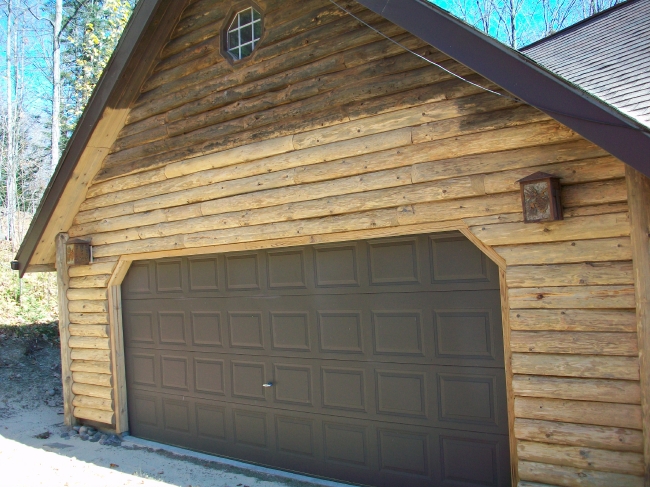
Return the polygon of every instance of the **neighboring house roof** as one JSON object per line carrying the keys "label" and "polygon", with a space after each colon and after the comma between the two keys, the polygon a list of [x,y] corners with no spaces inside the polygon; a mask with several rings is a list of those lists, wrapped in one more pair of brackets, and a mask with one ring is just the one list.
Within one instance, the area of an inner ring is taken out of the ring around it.
{"label": "neighboring house roof", "polygon": [[[424,0],[356,0],[361,4],[391,21],[500,86],[525,102],[539,109],[650,177],[650,132],[635,120],[623,114],[597,98],[538,65],[521,53],[508,47]],[[189,0],[140,0],[138,5],[60,161],[16,257],[21,275],[25,272],[37,248],[41,245],[54,247],[54,234],[67,231],[78,208],[62,195],[76,194],[82,197],[94,175],[92,166],[90,161],[95,165],[103,150],[108,150],[123,125],[125,116],[110,123],[112,112],[128,107],[134,99],[164,40],[169,38],[174,25],[174,16],[179,15]],[[51,270],[46,266],[33,266],[31,270]],[[96,150],[95,156],[88,155],[89,150]]]}
{"label": "neighboring house roof", "polygon": [[616,6],[526,47],[520,50],[541,65],[585,90],[650,128],[650,0],[632,0]]}

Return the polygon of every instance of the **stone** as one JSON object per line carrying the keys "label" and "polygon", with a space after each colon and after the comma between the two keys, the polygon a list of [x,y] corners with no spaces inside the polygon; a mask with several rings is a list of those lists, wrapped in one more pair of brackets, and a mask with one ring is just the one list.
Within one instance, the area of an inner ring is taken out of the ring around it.
{"label": "stone", "polygon": [[86,434],[80,434],[80,439],[83,441],[87,441],[89,440],[89,436]]}
{"label": "stone", "polygon": [[81,427],[79,426],[74,426],[73,429],[75,432],[79,432],[79,431]]}
{"label": "stone", "polygon": [[54,396],[56,394],[55,390],[51,389],[47,391],[47,394],[50,396]]}
{"label": "stone", "polygon": [[89,438],[89,441],[95,443],[100,441],[100,436],[96,434]]}
{"label": "stone", "polygon": [[81,434],[86,434],[88,429],[86,426],[81,426],[78,431]]}

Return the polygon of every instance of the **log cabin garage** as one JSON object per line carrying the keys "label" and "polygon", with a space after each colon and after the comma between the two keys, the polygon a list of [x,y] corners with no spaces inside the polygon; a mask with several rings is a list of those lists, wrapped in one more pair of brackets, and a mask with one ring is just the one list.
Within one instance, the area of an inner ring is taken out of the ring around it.
{"label": "log cabin garage", "polygon": [[19,272],[58,272],[65,424],[89,423],[116,432],[309,475],[372,486],[648,486],[650,458],[650,309],[650,100],[642,81],[650,76],[650,0],[632,0],[518,52],[486,36],[434,6],[421,0],[141,0],[60,162],[14,263]]}

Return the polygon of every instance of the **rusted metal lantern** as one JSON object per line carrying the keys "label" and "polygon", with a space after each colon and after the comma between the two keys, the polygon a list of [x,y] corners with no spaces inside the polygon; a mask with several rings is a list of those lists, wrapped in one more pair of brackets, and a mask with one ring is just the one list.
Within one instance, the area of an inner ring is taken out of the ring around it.
{"label": "rusted metal lantern", "polygon": [[560,178],[543,172],[537,172],[518,181],[521,187],[521,195],[524,219],[524,223],[530,223],[554,221],[563,219],[561,199],[561,195]]}
{"label": "rusted metal lantern", "polygon": [[91,249],[90,242],[80,239],[69,239],[66,245],[66,260],[68,265],[88,265],[91,261]]}

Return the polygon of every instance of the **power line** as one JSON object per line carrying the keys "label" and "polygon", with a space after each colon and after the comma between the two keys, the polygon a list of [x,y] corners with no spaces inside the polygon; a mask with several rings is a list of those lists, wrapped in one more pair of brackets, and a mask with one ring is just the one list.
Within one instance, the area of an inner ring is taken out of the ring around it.
{"label": "power line", "polygon": [[[334,0],[328,0],[334,5],[345,13],[373,31],[404,50],[432,65],[437,67],[458,79],[482,90],[518,103],[524,102],[523,100],[509,95],[492,90],[486,87],[471,81],[457,74],[441,65],[410,49],[398,41],[390,37],[357,16],[338,3]],[[650,135],[650,129],[638,126],[634,126],[626,124],[618,124],[589,118],[578,115],[563,112],[536,104],[532,105],[542,111],[554,114],[560,116],[602,125],[628,129],[636,130]]]}

